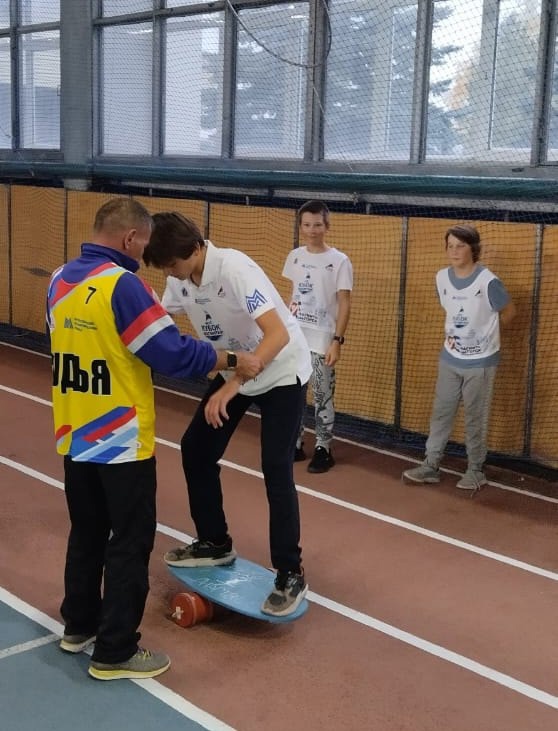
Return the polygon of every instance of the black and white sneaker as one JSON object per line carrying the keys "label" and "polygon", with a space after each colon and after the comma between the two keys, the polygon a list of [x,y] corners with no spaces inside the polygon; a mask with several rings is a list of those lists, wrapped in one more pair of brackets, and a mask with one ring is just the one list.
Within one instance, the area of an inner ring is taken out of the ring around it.
{"label": "black and white sneaker", "polygon": [[308,585],[305,580],[304,573],[284,572],[278,572],[275,582],[275,586],[273,590],[262,605],[261,610],[264,613],[277,616],[286,616],[294,612],[305,597],[308,590]]}
{"label": "black and white sneaker", "polygon": [[335,465],[335,462],[331,451],[319,445],[315,450],[312,458],[306,470],[310,473],[322,473],[326,472]]}
{"label": "black and white sneaker", "polygon": [[212,543],[208,541],[201,541],[197,540],[188,546],[178,547],[167,552],[164,556],[165,562],[169,565],[177,567],[202,567],[223,565],[227,565],[233,563],[237,555],[233,547],[230,536],[224,544],[218,545]]}

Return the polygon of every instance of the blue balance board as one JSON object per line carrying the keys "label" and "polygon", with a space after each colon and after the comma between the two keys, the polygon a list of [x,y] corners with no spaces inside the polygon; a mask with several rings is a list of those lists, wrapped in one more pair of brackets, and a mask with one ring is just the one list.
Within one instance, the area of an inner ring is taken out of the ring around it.
{"label": "blue balance board", "polygon": [[252,562],[238,557],[233,563],[225,566],[195,567],[191,568],[168,566],[171,573],[180,581],[193,591],[217,604],[247,616],[273,623],[285,623],[298,619],[308,610],[308,603],[305,598],[293,613],[285,617],[269,615],[261,612],[261,606],[273,588],[275,573]]}

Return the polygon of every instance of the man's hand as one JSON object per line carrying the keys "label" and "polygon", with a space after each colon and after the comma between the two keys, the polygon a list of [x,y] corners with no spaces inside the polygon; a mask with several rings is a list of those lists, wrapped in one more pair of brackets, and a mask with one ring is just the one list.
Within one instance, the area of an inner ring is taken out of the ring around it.
{"label": "man's hand", "polygon": [[239,378],[243,381],[251,380],[264,370],[264,365],[260,357],[259,357],[253,353],[244,351],[236,351],[237,361],[235,372]]}

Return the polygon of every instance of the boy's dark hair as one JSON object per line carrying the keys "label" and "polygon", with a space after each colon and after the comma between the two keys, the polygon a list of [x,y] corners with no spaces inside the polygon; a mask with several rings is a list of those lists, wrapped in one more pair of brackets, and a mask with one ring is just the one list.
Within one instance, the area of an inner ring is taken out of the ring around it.
{"label": "boy's dark hair", "polygon": [[144,248],[143,260],[147,266],[152,265],[160,269],[170,264],[176,259],[187,259],[195,252],[197,248],[205,246],[205,242],[201,232],[195,223],[178,212],[155,213],[152,218],[154,225],[148,245]]}
{"label": "boy's dark hair", "polygon": [[474,226],[466,224],[461,224],[450,227],[446,232],[445,237],[446,250],[447,248],[449,235],[451,235],[470,246],[472,253],[473,262],[477,262],[480,258],[481,246],[480,234]]}
{"label": "boy's dark hair", "polygon": [[302,216],[306,212],[314,214],[322,214],[324,222],[329,227],[329,210],[327,206],[324,202],[316,200],[310,200],[303,204],[297,211],[297,222],[300,224]]}

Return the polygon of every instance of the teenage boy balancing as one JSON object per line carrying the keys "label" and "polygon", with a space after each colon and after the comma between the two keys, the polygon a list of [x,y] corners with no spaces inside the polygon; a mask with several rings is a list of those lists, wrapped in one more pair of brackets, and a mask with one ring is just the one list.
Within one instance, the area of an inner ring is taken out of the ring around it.
{"label": "teenage boy balancing", "polygon": [[440,479],[439,465],[452,429],[456,413],[461,399],[464,407],[465,439],[468,463],[466,473],[457,483],[457,488],[475,490],[488,483],[482,469],[486,458],[488,423],[495,375],[500,356],[500,323],[509,324],[516,314],[515,307],[501,280],[479,262],[481,247],[479,232],[472,225],[457,225],[446,231],[445,242],[449,266],[436,274],[436,285],[440,302],[446,312],[444,344],[440,355],[438,375],[425,460],[420,466],[403,471],[403,477],[416,483],[438,483]]}
{"label": "teenage boy balancing", "polygon": [[[315,415],[316,440],[314,454],[307,468],[310,473],[322,473],[328,471],[335,464],[331,449],[335,414],[334,403],[335,379],[335,366],[340,357],[350,313],[350,301],[353,284],[352,264],[345,254],[327,244],[325,239],[329,226],[329,211],[325,203],[313,200],[305,203],[297,212],[299,236],[305,244],[289,252],[283,270],[283,276],[291,280],[293,284],[290,308],[300,325],[311,352],[313,376],[312,380]],[[296,446],[295,461],[303,461],[306,457],[303,447],[304,425],[302,420]]]}
{"label": "teenage boy balancing", "polygon": [[154,228],[144,254],[144,261],[164,270],[168,280],[161,304],[170,313],[186,313],[200,338],[231,350],[249,351],[261,361],[257,377],[247,380],[234,372],[236,356],[232,351],[228,369],[220,371],[210,385],[181,441],[182,460],[188,490],[191,515],[197,531],[197,540],[190,545],[174,549],[164,555],[169,565],[193,567],[230,564],[236,558],[223,509],[219,461],[242,417],[252,403],[259,405],[261,417],[261,445],[262,467],[269,506],[270,544],[271,562],[277,573],[274,587],[262,606],[262,612],[283,617],[294,612],[308,591],[301,562],[299,504],[293,476],[294,449],[303,406],[304,387],[311,373],[310,354],[300,328],[266,275],[256,263],[240,251],[215,247],[210,241],[205,241],[196,225],[178,213],[154,214]]}

